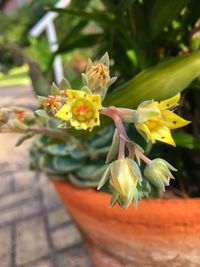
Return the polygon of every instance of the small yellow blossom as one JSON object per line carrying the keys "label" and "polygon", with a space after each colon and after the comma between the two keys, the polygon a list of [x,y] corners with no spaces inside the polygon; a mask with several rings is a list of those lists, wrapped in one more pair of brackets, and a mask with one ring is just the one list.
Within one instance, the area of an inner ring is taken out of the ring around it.
{"label": "small yellow blossom", "polygon": [[102,108],[101,103],[101,99],[99,95],[95,95],[86,93],[85,91],[75,90],[67,90],[67,103],[57,112],[56,117],[57,117],[65,121],[69,121],[72,126],[76,129],[78,130],[83,129],[85,130],[90,129],[90,130],[95,126],[96,126],[100,125],[99,112]]}
{"label": "small yellow blossom", "polygon": [[180,99],[180,94],[178,94],[173,97],[160,102],[156,101],[146,101],[140,104],[137,110],[137,117],[135,125],[137,130],[143,135],[145,139],[155,143],[155,141],[159,141],[167,143],[175,147],[175,143],[172,137],[170,130],[179,128],[185,126],[191,122],[184,119],[177,115],[171,110],[177,106]]}

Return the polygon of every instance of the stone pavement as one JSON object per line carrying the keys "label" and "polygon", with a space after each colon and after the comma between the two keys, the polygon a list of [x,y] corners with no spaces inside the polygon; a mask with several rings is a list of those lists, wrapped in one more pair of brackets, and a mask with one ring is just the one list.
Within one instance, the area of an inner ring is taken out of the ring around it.
{"label": "stone pavement", "polygon": [[[1,134],[0,137],[0,229],[0,267],[92,267],[91,262],[83,246],[81,237],[71,219],[63,207],[52,185],[48,180],[45,175],[33,172],[28,169],[28,148],[30,145],[30,140],[17,149],[14,145],[18,136],[11,134]],[[35,105],[30,88],[23,86],[24,87],[6,88],[0,88],[0,105],[3,106],[13,104],[20,104],[28,106]]]}

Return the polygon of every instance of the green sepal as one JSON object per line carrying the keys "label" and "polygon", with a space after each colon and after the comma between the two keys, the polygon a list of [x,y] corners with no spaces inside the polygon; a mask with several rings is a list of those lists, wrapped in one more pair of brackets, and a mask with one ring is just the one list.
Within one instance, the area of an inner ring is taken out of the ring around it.
{"label": "green sepal", "polygon": [[99,63],[101,63],[107,67],[109,68],[110,64],[110,62],[109,57],[107,51],[101,58],[99,61]]}
{"label": "green sepal", "polygon": [[46,101],[47,101],[47,97],[41,96],[38,95],[37,98],[40,106],[43,106]]}
{"label": "green sepal", "polygon": [[83,84],[86,86],[88,86],[88,78],[86,74],[85,73],[81,73],[82,79]]}
{"label": "green sepal", "polygon": [[110,175],[110,166],[108,165],[104,173],[103,174],[102,178],[100,180],[98,185],[97,190],[100,190],[107,181],[109,179]]}
{"label": "green sepal", "polygon": [[112,194],[109,206],[110,208],[114,206],[118,200],[118,198],[120,194],[116,191],[115,190]]}
{"label": "green sepal", "polygon": [[53,81],[51,88],[51,95],[55,96],[60,95],[60,90],[54,82]]}
{"label": "green sepal", "polygon": [[110,163],[114,158],[117,154],[118,152],[120,139],[118,134],[116,129],[113,136],[113,138],[112,143],[108,154],[106,159],[106,163]]}
{"label": "green sepal", "polygon": [[16,128],[23,130],[27,130],[28,128],[29,127],[25,124],[16,119],[13,119],[13,126]]}
{"label": "green sepal", "polygon": [[86,73],[93,67],[93,63],[91,59],[89,57],[86,69]]}
{"label": "green sepal", "polygon": [[71,85],[67,78],[63,78],[60,83],[59,85],[59,89],[62,90],[64,90],[71,89]]}
{"label": "green sepal", "polygon": [[45,110],[39,109],[35,111],[35,114],[40,118],[47,120],[49,119],[49,115],[48,114]]}

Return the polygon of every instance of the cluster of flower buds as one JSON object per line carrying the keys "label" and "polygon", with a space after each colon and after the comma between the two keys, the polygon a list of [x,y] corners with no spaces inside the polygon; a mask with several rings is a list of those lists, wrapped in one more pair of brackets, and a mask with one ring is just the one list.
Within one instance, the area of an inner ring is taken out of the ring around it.
{"label": "cluster of flower buds", "polygon": [[9,125],[10,127],[14,127],[20,129],[25,129],[30,125],[34,123],[36,118],[34,112],[28,109],[20,107],[11,107],[9,108],[2,108],[0,111],[0,126]]}

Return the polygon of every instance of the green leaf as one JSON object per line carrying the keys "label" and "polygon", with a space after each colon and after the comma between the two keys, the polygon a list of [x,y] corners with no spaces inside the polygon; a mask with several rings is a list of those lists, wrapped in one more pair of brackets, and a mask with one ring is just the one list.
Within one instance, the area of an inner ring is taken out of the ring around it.
{"label": "green leaf", "polygon": [[62,172],[65,173],[70,172],[79,169],[82,165],[83,167],[84,162],[82,161],[78,161],[71,158],[67,156],[56,156],[58,157],[54,157],[53,163],[55,170],[59,171],[61,174]]}
{"label": "green leaf", "polygon": [[87,157],[87,156],[84,152],[79,150],[80,149],[74,149],[70,151],[69,152],[70,156],[74,159],[79,160],[81,160]]}
{"label": "green leaf", "polygon": [[53,165],[53,161],[54,157],[48,154],[46,154],[42,155],[39,159],[39,168],[43,171],[47,173],[54,174],[58,173],[58,170],[55,170],[54,166]]}
{"label": "green leaf", "polygon": [[70,173],[68,176],[69,181],[76,186],[82,188],[88,188],[92,187],[93,188],[97,187],[98,183],[98,180],[91,180],[83,179],[79,177],[78,176],[78,175]]}
{"label": "green leaf", "polygon": [[62,143],[57,143],[59,144],[51,144],[45,147],[44,146],[44,151],[45,151],[50,154],[53,155],[64,156],[69,154],[68,150],[67,152],[67,147],[66,145]]}
{"label": "green leaf", "polygon": [[163,28],[169,25],[173,19],[177,17],[180,13],[180,12],[186,5],[189,1],[190,0],[169,0],[165,1],[161,0],[155,0],[154,4],[151,9],[150,15],[149,16],[149,20],[151,31],[152,36],[153,38],[162,32]]}
{"label": "green leaf", "polygon": [[[63,39],[60,41],[59,46],[62,51],[66,45],[67,43],[68,45],[69,40],[72,41],[70,40],[76,39],[77,35],[80,34],[81,30],[83,30],[83,28],[89,23],[86,21],[80,21],[78,24],[73,27],[72,28],[68,33],[64,35]],[[70,88],[72,87],[67,87]]]}
{"label": "green leaf", "polygon": [[196,78],[200,75],[200,51],[197,51],[185,56],[181,56],[168,60],[168,61],[147,69],[143,71],[137,75],[132,79],[120,87],[115,91],[107,95],[104,101],[104,106],[121,106],[129,108],[134,108],[138,106],[142,101],[154,99],[155,100],[162,100],[171,97],[187,88],[188,85]]}
{"label": "green leaf", "polygon": [[102,176],[103,172],[104,172],[106,167],[103,162],[99,162],[101,163],[95,163],[84,166],[79,170],[75,173],[81,178],[91,180],[99,180]]}
{"label": "green leaf", "polygon": [[173,136],[174,139],[177,147],[181,147],[191,149],[195,149],[199,150],[200,148],[200,139],[199,139],[195,137],[190,134],[182,132],[177,132],[179,133],[175,133]]}
{"label": "green leaf", "polygon": [[15,145],[15,146],[19,146],[25,141],[33,137],[35,135],[31,133],[27,133],[29,134],[22,135],[17,141]]}
{"label": "green leaf", "polygon": [[69,52],[71,50],[79,48],[86,48],[97,44],[98,43],[102,42],[104,35],[102,34],[89,34],[85,35],[81,34],[79,35],[71,41],[69,39],[69,42],[64,45],[66,46],[62,47],[60,46],[56,52],[57,53]]}
{"label": "green leaf", "polygon": [[91,21],[91,20],[96,21],[103,23],[107,23],[108,21],[112,21],[115,19],[115,15],[111,13],[103,11],[97,11],[93,10],[92,12],[88,12],[77,10],[72,9],[56,8],[50,8],[49,10],[58,12],[59,13],[66,13],[73,16],[76,16],[84,20]]}

